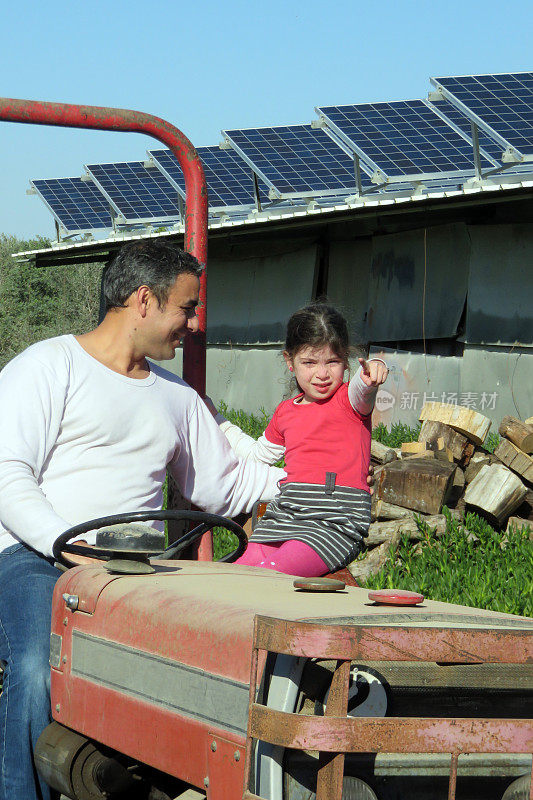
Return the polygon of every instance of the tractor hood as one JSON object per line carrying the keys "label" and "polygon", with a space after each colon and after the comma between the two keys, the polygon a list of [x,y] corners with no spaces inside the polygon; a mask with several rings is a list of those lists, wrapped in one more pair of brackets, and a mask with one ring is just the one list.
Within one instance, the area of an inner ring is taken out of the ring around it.
{"label": "tractor hood", "polygon": [[[160,562],[154,574],[139,576],[109,574],[102,566],[81,566],[68,571],[58,581],[54,596],[51,645],[51,681],[53,718],[60,723],[137,760],[199,786],[215,767],[214,760],[227,758],[236,785],[242,786],[254,615],[258,614],[290,620],[318,621],[333,625],[375,625],[533,630],[533,620],[428,600],[410,609],[373,604],[368,598],[368,590],[350,587],[335,593],[295,591],[293,577],[263,569],[208,562]],[[509,678],[516,683],[516,673]]]}

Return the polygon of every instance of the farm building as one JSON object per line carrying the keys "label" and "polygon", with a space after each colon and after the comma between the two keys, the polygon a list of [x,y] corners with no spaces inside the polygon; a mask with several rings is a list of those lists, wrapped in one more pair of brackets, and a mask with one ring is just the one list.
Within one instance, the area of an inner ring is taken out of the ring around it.
{"label": "farm building", "polygon": [[[272,410],[288,388],[280,352],[287,318],[292,311],[315,298],[325,296],[348,317],[354,342],[371,352],[383,352],[392,371],[378,397],[374,421],[415,423],[425,400],[453,402],[481,411],[496,421],[506,414],[530,417],[533,385],[533,127],[533,72],[510,75],[431,79],[435,89],[426,100],[317,108],[318,119],[308,125],[224,132],[221,146],[199,148],[209,192],[208,320],[207,389],[213,399],[247,411]],[[122,242],[145,236],[160,236],[182,243],[184,181],[169,150],[150,150],[147,161],[107,165],[88,165],[83,178],[30,182],[54,215],[58,234],[86,234],[77,241],[60,241],[49,249],[18,256],[33,259],[37,267],[86,261],[107,263]],[[104,239],[86,238],[90,229],[107,230]],[[75,194],[74,212],[66,214],[64,196],[71,202]],[[170,368],[180,371],[179,357]]]}
{"label": "farm building", "polygon": [[[294,309],[324,294],[348,316],[354,341],[384,352],[392,371],[377,410],[377,421],[414,423],[425,398],[456,402],[478,409],[496,421],[506,414],[530,417],[533,388],[533,181],[461,192],[366,203],[362,206],[291,212],[250,222],[214,224],[210,230],[208,272],[207,389],[215,401],[225,400],[229,407],[272,411],[287,387],[281,352],[286,319]],[[37,267],[83,260],[108,261],[127,236],[101,242],[80,242],[33,254]],[[179,233],[158,234],[180,241]],[[179,372],[180,363],[171,364]]]}

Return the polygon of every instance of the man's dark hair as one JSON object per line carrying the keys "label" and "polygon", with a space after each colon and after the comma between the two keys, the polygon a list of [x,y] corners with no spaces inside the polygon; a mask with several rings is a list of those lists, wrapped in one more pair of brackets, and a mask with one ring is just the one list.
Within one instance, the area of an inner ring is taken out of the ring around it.
{"label": "man's dark hair", "polygon": [[176,246],[156,240],[130,242],[122,247],[105,272],[103,287],[106,310],[124,307],[129,296],[143,285],[148,286],[156,297],[160,308],[166,304],[169,292],[177,277],[181,274],[201,275],[202,268],[195,257]]}

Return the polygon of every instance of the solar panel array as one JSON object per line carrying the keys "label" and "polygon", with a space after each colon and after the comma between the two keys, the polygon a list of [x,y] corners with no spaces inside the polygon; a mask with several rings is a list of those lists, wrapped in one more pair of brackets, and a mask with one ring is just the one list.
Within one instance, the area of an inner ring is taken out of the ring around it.
{"label": "solar panel array", "polygon": [[[211,147],[198,147],[197,151],[203,165],[207,185],[210,209],[241,209],[249,208],[255,201],[253,182],[253,170],[232,150],[213,146]],[[182,197],[185,198],[185,181],[179,162],[171,151],[167,149],[149,151],[148,154],[161,171],[176,188]],[[260,181],[259,189],[261,203],[268,202],[268,188]]]}
{"label": "solar panel array", "polygon": [[[384,192],[412,191],[420,182],[431,189],[457,187],[469,179],[490,176],[505,168],[505,175],[531,173],[533,157],[533,73],[432,78],[436,91],[426,100],[316,107],[320,119],[311,124],[224,130],[224,145],[197,148],[205,170],[210,214],[244,216],[260,206],[267,212],[289,205],[300,205],[312,199],[322,205],[330,205],[342,197],[366,193],[379,196]],[[87,165],[87,177],[35,180],[31,182],[64,231],[70,234],[104,229],[116,225],[172,224],[180,219],[186,187],[180,165],[170,150],[156,149],[149,152],[150,162],[142,161]],[[477,130],[479,152],[472,141],[472,122]]]}
{"label": "solar panel array", "polygon": [[109,204],[92,182],[76,177],[43,180],[35,179],[30,182],[52,213],[55,218],[64,228],[69,233],[78,233],[101,229],[106,229],[112,227],[112,219]]}
{"label": "solar panel array", "polygon": [[[472,145],[459,135],[449,124],[439,117],[421,100],[385,103],[321,107],[315,109],[326,123],[347,145],[352,147],[374,171],[378,171],[389,180],[412,180],[460,177],[472,171],[473,165]],[[491,166],[489,162],[485,162],[486,167]]]}
{"label": "solar panel array", "polygon": [[149,222],[153,220],[176,220],[180,218],[180,212],[177,193],[166,177],[157,168],[147,169],[142,162],[124,162],[120,163],[86,165],[86,169],[102,192],[126,222]]}
{"label": "solar panel array", "polygon": [[484,75],[457,77],[431,78],[432,83],[441,90],[446,97],[491,136],[495,137],[505,148],[509,147],[515,150],[517,154],[533,159],[533,73],[516,73],[514,74]]}
{"label": "solar panel array", "polygon": [[239,130],[226,130],[222,132],[226,139],[271,189],[275,196],[286,198],[296,196],[337,194],[355,190],[356,186],[353,157],[348,155],[320,128],[314,128],[309,125],[294,125],[279,127],[268,127]]}

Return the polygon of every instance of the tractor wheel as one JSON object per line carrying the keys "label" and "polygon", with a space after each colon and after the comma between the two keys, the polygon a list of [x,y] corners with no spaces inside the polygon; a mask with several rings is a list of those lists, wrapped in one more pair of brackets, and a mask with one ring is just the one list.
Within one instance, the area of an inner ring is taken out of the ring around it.
{"label": "tractor wheel", "polygon": [[513,782],[506,790],[501,800],[529,800],[530,795],[531,775],[524,775]]}

